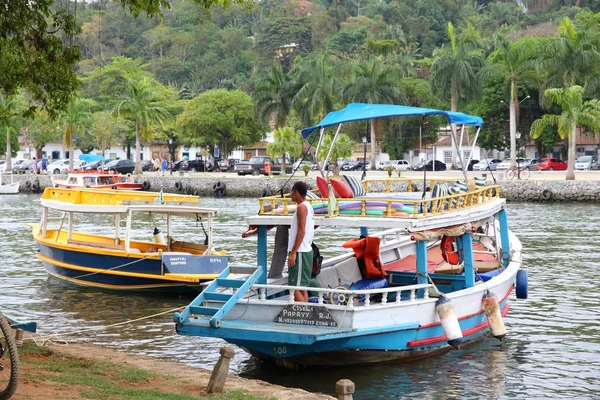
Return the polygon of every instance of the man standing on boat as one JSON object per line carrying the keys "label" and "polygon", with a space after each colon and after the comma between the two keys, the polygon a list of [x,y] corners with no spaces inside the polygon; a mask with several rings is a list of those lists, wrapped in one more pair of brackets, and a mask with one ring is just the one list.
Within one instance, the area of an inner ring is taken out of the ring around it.
{"label": "man standing on boat", "polygon": [[[288,243],[288,284],[291,286],[308,286],[311,278],[313,259],[312,245],[314,234],[314,223],[313,218],[314,212],[310,202],[306,201],[306,196],[308,188],[305,182],[299,181],[293,185],[291,192],[291,200],[298,204],[292,220]],[[295,290],[294,295],[295,301],[304,302],[308,302],[308,294],[306,290]]]}

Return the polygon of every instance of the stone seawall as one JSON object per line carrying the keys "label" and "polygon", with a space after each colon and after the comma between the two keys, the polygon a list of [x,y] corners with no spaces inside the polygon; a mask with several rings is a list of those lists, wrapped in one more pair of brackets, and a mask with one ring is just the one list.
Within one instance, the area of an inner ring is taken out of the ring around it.
{"label": "stone seawall", "polygon": [[[289,192],[291,185],[298,180],[306,181],[310,188],[316,188],[314,177],[295,176],[289,182],[287,178],[250,177],[252,176],[240,177],[232,174],[226,177],[220,176],[213,176],[209,175],[185,176],[171,175],[163,176],[147,175],[136,177],[137,182],[147,181],[150,185],[150,191],[158,191],[162,188],[164,192],[173,193],[185,193],[203,196],[213,196],[217,187],[224,188],[215,195],[223,194],[228,197],[255,197],[276,194],[285,186],[284,192]],[[517,202],[561,201],[568,202],[600,202],[600,181],[594,180],[577,180],[573,181],[557,180],[546,180],[506,181],[500,180],[496,182],[501,186],[501,193],[508,201]],[[20,190],[25,193],[35,191],[41,192],[46,187],[52,186],[50,175],[14,175],[14,180],[21,183]],[[369,186],[371,191],[383,191],[385,186],[381,183],[373,183]],[[422,180],[414,179],[415,190],[422,190]],[[4,177],[3,181],[7,182],[11,178]],[[406,188],[406,184],[402,183],[400,187]],[[488,185],[493,182],[488,179]]]}

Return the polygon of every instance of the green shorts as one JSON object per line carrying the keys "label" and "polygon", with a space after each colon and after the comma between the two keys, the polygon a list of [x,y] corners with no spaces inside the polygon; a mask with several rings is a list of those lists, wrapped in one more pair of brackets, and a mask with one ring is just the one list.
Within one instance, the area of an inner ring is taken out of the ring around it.
{"label": "green shorts", "polygon": [[[293,268],[288,266],[288,285],[293,286],[309,286],[312,274],[313,256],[312,250],[308,252],[298,252],[296,259],[296,264]],[[302,268],[299,283],[298,280],[298,267],[301,263]]]}

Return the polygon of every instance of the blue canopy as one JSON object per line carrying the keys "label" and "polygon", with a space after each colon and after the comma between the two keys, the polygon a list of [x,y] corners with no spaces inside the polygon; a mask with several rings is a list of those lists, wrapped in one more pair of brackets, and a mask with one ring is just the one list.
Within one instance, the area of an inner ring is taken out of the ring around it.
{"label": "blue canopy", "polygon": [[96,161],[101,161],[105,160],[105,157],[99,155],[91,154],[81,154],[79,157],[79,159],[88,163],[90,163]]}
{"label": "blue canopy", "polygon": [[313,132],[321,128],[348,122],[390,117],[404,116],[445,115],[450,123],[462,125],[481,126],[483,122],[482,118],[457,112],[443,111],[434,109],[417,107],[380,104],[350,103],[342,110],[331,112],[316,126],[306,128],[302,130],[302,136],[305,138]]}

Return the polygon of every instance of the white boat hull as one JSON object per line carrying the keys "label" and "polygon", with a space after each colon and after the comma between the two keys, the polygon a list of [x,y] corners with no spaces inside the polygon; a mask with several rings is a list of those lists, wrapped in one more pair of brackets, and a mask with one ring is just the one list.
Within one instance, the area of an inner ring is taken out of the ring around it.
{"label": "white boat hull", "polygon": [[20,182],[14,182],[14,183],[4,184],[0,185],[0,194],[15,194],[19,193]]}

